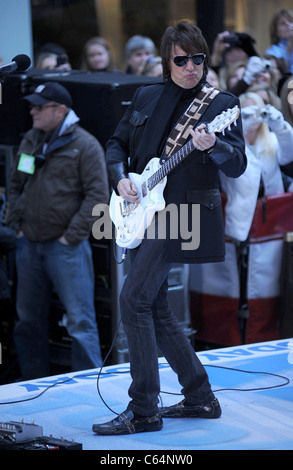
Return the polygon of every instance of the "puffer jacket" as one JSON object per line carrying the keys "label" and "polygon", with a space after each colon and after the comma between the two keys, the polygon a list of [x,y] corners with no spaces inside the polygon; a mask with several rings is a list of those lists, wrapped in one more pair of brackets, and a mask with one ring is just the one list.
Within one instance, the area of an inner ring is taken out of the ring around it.
{"label": "puffer jacket", "polygon": [[[92,209],[97,203],[107,203],[109,198],[108,180],[103,148],[94,137],[78,125],[78,119],[73,110],[70,110],[58,135],[50,141],[46,149],[40,141],[41,132],[35,129],[28,131],[21,142],[10,182],[8,225],[17,231],[22,231],[29,241],[43,241],[58,238],[64,235],[68,243],[74,245],[78,243],[89,236],[93,224]],[[20,155],[24,153],[35,156],[41,153],[45,158],[45,163],[40,167],[36,168],[34,174],[27,174],[17,170]]]}

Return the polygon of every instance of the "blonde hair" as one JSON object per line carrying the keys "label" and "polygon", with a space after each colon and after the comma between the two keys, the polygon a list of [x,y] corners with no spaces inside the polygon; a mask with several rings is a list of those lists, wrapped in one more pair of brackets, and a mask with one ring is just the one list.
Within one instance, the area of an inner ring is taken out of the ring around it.
{"label": "blonde hair", "polygon": [[57,54],[50,52],[43,52],[38,56],[36,64],[36,68],[40,68],[40,69],[44,68],[44,61],[49,58],[49,59],[53,59],[53,60],[57,66]]}
{"label": "blonde hair", "polygon": [[[257,133],[255,144],[255,151],[256,155],[263,154],[269,158],[276,158],[276,153],[275,140],[272,133],[270,132],[268,124],[266,122],[262,121]],[[258,106],[260,110],[264,109],[265,105],[264,101],[258,93],[251,92],[247,92],[239,96],[240,104],[242,107],[246,100],[250,100],[254,102],[254,104]]]}

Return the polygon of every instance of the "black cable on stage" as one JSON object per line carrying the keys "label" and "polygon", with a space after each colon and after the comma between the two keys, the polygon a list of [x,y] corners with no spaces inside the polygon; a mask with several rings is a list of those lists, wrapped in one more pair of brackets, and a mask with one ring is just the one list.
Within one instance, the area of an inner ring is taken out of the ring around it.
{"label": "black cable on stage", "polygon": [[[206,364],[204,367],[211,367],[215,368],[228,370],[230,371],[251,374],[268,375],[274,377],[284,380],[284,383],[264,387],[246,388],[224,388],[212,390],[214,394],[223,391],[243,391],[247,392],[252,391],[257,391],[268,390],[283,387],[290,383],[290,378],[277,374],[268,372],[260,371],[252,371],[244,370],[236,368],[232,368],[223,366]],[[173,392],[160,391],[160,393],[183,396],[182,394]]]}
{"label": "black cable on stage", "polygon": [[[106,356],[103,361],[102,365],[101,365],[98,373],[96,372],[85,374],[78,374],[60,381],[55,382],[47,387],[41,392],[33,397],[27,398],[20,400],[11,401],[7,402],[0,402],[0,405],[4,405],[15,404],[30,401],[36,399],[40,397],[50,389],[57,385],[61,385],[75,379],[83,377],[96,376],[97,374],[97,390],[100,397],[102,401],[107,408],[114,413],[118,415],[115,411],[110,408],[102,397],[100,392],[99,385],[100,376],[102,375],[102,371],[109,356],[113,348],[119,329],[121,322],[121,318],[116,330],[111,346]],[[103,372],[104,375],[111,375],[111,372]],[[119,372],[120,373],[129,373],[129,371]]]}
{"label": "black cable on stage", "polygon": [[[111,375],[111,372],[102,372],[106,362],[113,349],[116,339],[121,323],[121,319],[120,319],[111,345],[108,352],[103,361],[98,373],[97,372],[85,374],[78,374],[60,381],[54,383],[45,388],[42,392],[32,397],[20,400],[5,402],[0,402],[0,405],[5,405],[21,403],[34,400],[40,397],[49,390],[57,385],[61,385],[75,379],[83,377],[96,376],[97,374],[97,380],[96,384],[99,397],[105,406],[115,415],[119,416],[119,414],[110,407],[103,398],[100,391],[99,382],[101,375]],[[243,369],[231,368],[217,365],[203,364],[204,367],[211,367],[251,374],[258,374],[267,375],[279,378],[285,381],[285,383],[259,388],[244,389],[238,388],[225,388],[214,390],[212,392],[231,391],[253,391],[268,390],[282,387],[287,385],[290,383],[290,379],[284,376],[277,374],[267,372],[251,371],[241,370]],[[162,391],[160,393],[183,396],[181,393]],[[125,260],[126,256],[127,250],[123,249],[121,264]],[[131,371],[125,371],[123,372],[115,372],[119,374],[129,373]]]}
{"label": "black cable on stage", "polygon": [[290,379],[286,377],[279,374],[272,373],[261,371],[249,371],[236,368],[230,368],[223,366],[209,365],[204,366],[206,367],[210,367],[219,368],[223,369],[228,370],[250,374],[268,375],[270,376],[279,378],[284,380],[286,382],[281,384],[271,386],[263,387],[258,387],[250,389],[237,388],[237,389],[230,388],[226,388],[213,390],[213,392],[228,391],[228,390],[247,391],[257,391],[273,389],[282,387],[287,385],[290,383]]}
{"label": "black cable on stage", "polygon": [[[84,377],[97,376],[97,387],[98,393],[102,401],[107,408],[116,415],[120,415],[110,408],[102,397],[99,387],[99,380],[102,375],[111,375],[111,371],[102,373],[102,370],[107,359],[111,351],[114,344],[114,340],[112,345],[100,368],[99,372],[88,373],[82,374],[78,374],[68,378],[56,382],[46,387],[43,391],[36,395],[25,399],[6,402],[0,402],[0,405],[5,405],[21,403],[33,400],[38,398],[48,391],[50,389],[58,385],[61,385],[70,381],[76,379]],[[223,366],[215,365],[210,365],[208,364],[203,367],[212,367],[237,372],[252,374],[266,375],[278,378],[284,380],[284,383],[263,387],[259,387],[246,389],[240,388],[225,388],[213,390],[213,392],[230,391],[243,391],[247,392],[252,391],[256,391],[269,390],[286,386],[290,383],[290,378],[278,374],[262,371],[249,371],[236,368],[231,368]],[[168,392],[161,390],[160,393],[172,395],[183,395],[180,393],[172,392]],[[129,370],[121,372],[114,372],[117,374],[124,374],[129,373]]]}
{"label": "black cable on stage", "polygon": [[116,329],[116,331],[110,348],[105,358],[98,374],[97,381],[97,390],[100,398],[104,404],[109,410],[110,411],[118,416],[119,416],[120,413],[115,412],[114,410],[110,408],[110,406],[106,403],[101,394],[99,384],[100,376],[103,368],[114,346],[119,329],[119,328],[121,324],[121,318]]}

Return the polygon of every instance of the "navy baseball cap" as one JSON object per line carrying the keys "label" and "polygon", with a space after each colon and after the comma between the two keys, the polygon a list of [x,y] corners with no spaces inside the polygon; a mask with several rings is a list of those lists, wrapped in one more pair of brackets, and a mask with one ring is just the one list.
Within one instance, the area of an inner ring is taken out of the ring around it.
{"label": "navy baseball cap", "polygon": [[46,83],[38,85],[34,92],[23,98],[30,103],[35,106],[42,105],[48,102],[53,101],[60,104],[63,104],[70,108],[72,105],[72,99],[70,93],[63,86],[58,83],[54,82],[46,82]]}

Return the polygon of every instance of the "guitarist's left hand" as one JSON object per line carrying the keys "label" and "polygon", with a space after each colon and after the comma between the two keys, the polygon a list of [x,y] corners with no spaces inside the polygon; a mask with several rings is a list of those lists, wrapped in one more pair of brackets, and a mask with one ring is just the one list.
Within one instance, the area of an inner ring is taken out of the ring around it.
{"label": "guitarist's left hand", "polygon": [[120,196],[124,199],[129,202],[139,203],[139,197],[137,189],[135,185],[131,180],[127,178],[122,178],[119,182],[117,186],[117,190],[118,190]]}
{"label": "guitarist's left hand", "polygon": [[213,133],[207,133],[205,129],[206,129],[206,125],[205,124],[201,124],[193,130],[194,129],[190,130],[190,133],[192,137],[194,145],[198,150],[203,151],[207,150],[211,148],[215,145],[216,141],[216,135]]}

